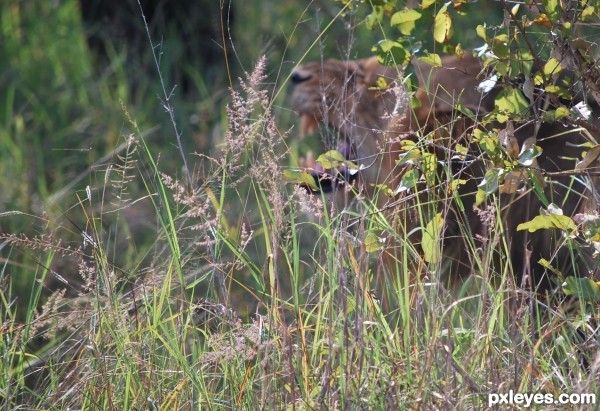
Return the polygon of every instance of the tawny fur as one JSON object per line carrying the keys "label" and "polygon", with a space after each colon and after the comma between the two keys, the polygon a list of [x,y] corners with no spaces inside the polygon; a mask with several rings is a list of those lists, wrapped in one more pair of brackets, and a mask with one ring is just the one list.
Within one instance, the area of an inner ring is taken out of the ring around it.
{"label": "tawny fur", "polygon": [[[400,152],[399,143],[406,138],[416,140],[418,131],[421,135],[434,131],[439,146],[451,149],[453,144],[464,139],[472,130],[473,122],[463,117],[457,121],[456,104],[460,104],[480,117],[494,108],[494,94],[484,95],[477,88],[483,79],[481,62],[472,56],[443,58],[441,68],[434,68],[420,61],[413,61],[413,69],[418,85],[415,95],[421,106],[414,110],[409,109],[408,94],[402,86],[402,69],[380,65],[375,57],[352,61],[329,60],[309,63],[298,67],[292,76],[295,86],[292,98],[292,107],[302,118],[301,134],[314,131],[318,123],[337,130],[341,139],[346,139],[356,148],[355,161],[372,166],[360,173],[364,191],[372,193],[375,184],[386,184],[392,189],[396,187],[405,169],[395,164]],[[501,195],[502,221],[509,245],[513,270],[521,278],[532,272],[533,284],[542,283],[549,286],[544,269],[536,263],[542,257],[551,261],[556,252],[560,262],[559,269],[565,272],[576,271],[584,275],[598,270],[590,256],[576,262],[570,260],[565,250],[557,252],[557,239],[547,230],[531,234],[516,230],[517,225],[530,220],[541,212],[542,202],[532,193]],[[485,170],[482,161],[462,169],[462,177],[470,181],[459,190],[464,213],[454,204],[444,211],[446,228],[445,233],[448,259],[453,261],[451,271],[462,273],[477,270],[465,243],[457,240],[465,236],[459,227],[468,227],[473,238],[485,238],[486,234],[479,214],[474,210],[475,192]],[[575,146],[589,141],[581,132],[555,124],[541,124],[537,136],[537,143],[543,150],[543,154],[537,159],[540,169],[550,172],[573,170],[575,163],[572,159],[581,157],[581,149]],[[544,189],[546,197],[561,207],[566,215],[573,215],[598,204],[594,197],[600,187],[596,182],[592,190],[581,180],[566,176],[553,178]],[[519,146],[536,133],[534,125],[520,126],[514,134]],[[421,223],[402,221],[400,225],[406,230],[414,228]],[[383,78],[390,87],[387,91],[379,88],[378,78]],[[438,153],[440,160],[448,161],[447,151]],[[414,207],[414,203],[397,201],[409,209]],[[394,199],[386,199],[379,204],[392,203]],[[400,212],[404,219],[411,219],[406,213]],[[505,125],[495,125],[501,129]]]}

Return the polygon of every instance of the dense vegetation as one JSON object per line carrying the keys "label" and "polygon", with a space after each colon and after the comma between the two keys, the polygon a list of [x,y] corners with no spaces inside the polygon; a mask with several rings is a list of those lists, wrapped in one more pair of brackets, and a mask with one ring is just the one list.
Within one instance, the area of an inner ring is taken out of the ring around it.
{"label": "dense vegetation", "polygon": [[[300,142],[286,98],[289,75],[298,62],[324,57],[355,58],[377,52],[385,61],[404,64],[414,54],[436,65],[437,56],[483,46],[495,56],[487,61],[501,76],[501,85],[515,89],[527,79],[563,105],[545,113],[544,121],[558,121],[596,133],[592,121],[578,117],[567,102],[573,89],[590,96],[589,104],[598,103],[597,26],[600,10],[596,2],[546,1],[528,8],[509,2],[417,2],[409,8],[401,1],[319,1],[300,6],[291,2],[201,2],[188,13],[157,8],[143,20],[137,2],[128,2],[107,19],[94,22],[77,1],[25,2],[9,0],[0,3],[0,175],[4,184],[0,194],[0,406],[8,409],[484,409],[490,393],[599,393],[600,360],[597,332],[599,290],[593,279],[562,278],[549,262],[548,272],[556,278],[545,296],[519,286],[509,264],[492,273],[474,271],[471,276],[449,284],[436,276],[437,264],[420,258],[419,273],[407,258],[387,267],[379,239],[399,234],[368,198],[358,198],[346,210],[332,210],[326,196],[311,196],[282,177],[319,143],[317,136]],[[598,245],[597,223],[592,213],[583,226],[547,226],[573,239],[572,254]],[[524,95],[507,90],[492,121],[520,120]],[[495,166],[480,196],[494,211],[503,179],[512,168]],[[567,87],[551,81],[559,66],[581,80]],[[404,240],[405,254],[418,257],[423,253],[419,245]],[[599,151],[592,145],[580,169],[589,168]],[[182,15],[208,28],[205,32],[181,24]],[[492,152],[506,152],[496,136],[489,136]],[[121,22],[130,22],[133,32],[117,38]],[[555,47],[578,59],[562,59],[552,53]],[[193,35],[202,36],[202,47],[194,48]],[[501,222],[495,222],[494,235],[502,238]],[[484,267],[492,254],[478,257]]]}

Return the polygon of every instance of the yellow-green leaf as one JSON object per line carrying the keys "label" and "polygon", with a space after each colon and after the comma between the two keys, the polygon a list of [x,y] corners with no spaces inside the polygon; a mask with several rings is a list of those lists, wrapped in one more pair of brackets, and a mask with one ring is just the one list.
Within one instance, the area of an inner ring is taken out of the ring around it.
{"label": "yellow-green leaf", "polygon": [[364,241],[365,246],[365,250],[369,253],[375,252],[381,250],[383,241],[382,241],[375,233],[371,232],[366,235],[365,242]]}
{"label": "yellow-green leaf", "polygon": [[423,0],[422,3],[422,9],[426,9],[435,4],[436,2],[436,0]]}
{"label": "yellow-green leaf", "polygon": [[465,179],[453,179],[448,186],[448,194],[453,194],[461,185],[465,185],[467,182],[467,180]]}
{"label": "yellow-green leaf", "polygon": [[447,3],[439,10],[434,19],[434,40],[439,43],[445,43],[452,39],[454,32],[452,19],[447,9],[450,3]]}
{"label": "yellow-green leaf", "polygon": [[562,71],[562,68],[559,61],[558,60],[554,58],[550,58],[546,64],[544,66],[543,71],[546,76],[549,77],[556,75]]}
{"label": "yellow-green leaf", "polygon": [[314,177],[309,173],[305,171],[297,170],[291,170],[287,169],[289,170],[284,170],[283,176],[285,180],[291,182],[299,184],[303,184],[310,188],[310,189],[314,191],[318,191],[319,189]]}
{"label": "yellow-green leaf", "polygon": [[559,0],[542,0],[542,3],[549,16],[553,19],[557,18],[559,11],[558,12],[559,4]]}
{"label": "yellow-green leaf", "polygon": [[484,203],[487,197],[487,195],[485,191],[481,189],[478,189],[476,195],[476,206],[478,206]]}
{"label": "yellow-green leaf", "polygon": [[581,15],[581,19],[583,20],[594,15],[595,9],[595,7],[593,6],[588,5],[582,10]]}
{"label": "yellow-green leaf", "polygon": [[419,173],[416,169],[412,169],[405,173],[399,185],[395,191],[396,195],[403,192],[408,191],[416,185],[419,179]]}
{"label": "yellow-green leaf", "polygon": [[321,155],[317,158],[316,162],[322,165],[325,169],[335,168],[342,164],[346,160],[343,154],[336,150],[331,150]]}
{"label": "yellow-green leaf", "polygon": [[411,52],[400,42],[389,39],[385,39],[378,42],[371,50],[377,53],[378,61],[382,64],[394,63],[394,65],[398,65],[406,63],[411,59]]}
{"label": "yellow-green leaf", "polygon": [[542,257],[539,261],[538,259],[538,264],[557,275],[560,278],[564,277],[563,276],[562,272],[551,265],[549,261],[543,258]]}
{"label": "yellow-green leaf", "polygon": [[485,41],[487,41],[486,27],[482,25],[478,25],[476,29],[476,31],[477,35],[483,39]]}
{"label": "yellow-green leaf", "polygon": [[496,98],[495,103],[497,109],[502,112],[514,114],[521,114],[527,111],[529,107],[529,105],[527,101],[523,95],[518,89],[511,87],[505,87],[499,94]]}
{"label": "yellow-green leaf", "polygon": [[534,232],[541,229],[559,229],[569,231],[574,231],[577,227],[571,217],[563,215],[551,214],[544,215],[538,215],[532,220],[528,222],[517,225],[517,231],[527,230],[530,232]]}
{"label": "yellow-green leaf", "polygon": [[383,77],[378,77],[376,81],[376,83],[377,89],[382,90],[386,90],[388,86],[388,84],[385,78]]}
{"label": "yellow-green leaf", "polygon": [[443,226],[443,218],[441,213],[437,213],[434,217],[426,226],[422,238],[422,246],[425,261],[434,264],[438,263],[441,259],[441,233]]}
{"label": "yellow-green leaf", "polygon": [[[569,109],[563,106],[564,107],[560,107],[556,110],[550,110],[544,113],[543,119],[547,122],[553,122],[568,116],[570,115],[570,113]],[[548,91],[548,88],[545,90]]]}
{"label": "yellow-green leaf", "polygon": [[433,153],[426,152],[423,153],[422,164],[422,170],[427,184],[431,187],[435,185],[437,176],[437,172],[438,160],[437,155]]}
{"label": "yellow-green leaf", "polygon": [[384,184],[371,184],[371,186],[376,188],[381,191],[383,191],[385,195],[389,197],[393,197],[395,194],[394,192],[388,185]]}
{"label": "yellow-green leaf", "polygon": [[390,20],[391,26],[397,26],[401,33],[405,35],[410,35],[413,31],[415,27],[417,20],[421,18],[422,13],[415,9],[408,9],[399,11],[393,14]]}
{"label": "yellow-green leaf", "polygon": [[421,160],[421,151],[416,147],[416,143],[410,140],[404,140],[401,144],[401,149],[403,152],[396,161],[396,164],[400,166],[406,164],[418,164]]}
{"label": "yellow-green leaf", "polygon": [[434,67],[442,67],[442,62],[441,58],[438,54],[432,53],[428,53],[427,56],[426,56],[419,58],[419,60],[425,63]]}

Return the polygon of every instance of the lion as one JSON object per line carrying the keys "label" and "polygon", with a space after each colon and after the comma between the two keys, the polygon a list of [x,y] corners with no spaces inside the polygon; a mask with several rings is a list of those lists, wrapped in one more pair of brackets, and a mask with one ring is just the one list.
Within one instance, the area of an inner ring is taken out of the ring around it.
{"label": "lion", "polygon": [[[400,72],[394,67],[385,67],[378,63],[376,57],[353,61],[344,61],[329,59],[323,62],[311,62],[297,68],[291,76],[291,81],[295,85],[292,97],[292,108],[300,117],[300,135],[303,137],[316,131],[320,123],[331,128],[337,141],[333,142],[333,146],[350,157],[372,163],[378,156],[381,150],[377,147],[378,135],[387,127],[388,119],[385,114],[394,111],[396,99],[392,93],[377,90],[377,80],[381,78],[391,82],[398,78]],[[378,167],[370,167],[360,174],[367,184],[379,180]]]}
{"label": "lion", "polygon": [[[395,167],[389,160],[389,154],[397,149],[384,135],[390,121],[395,120],[395,129],[415,130],[432,122],[436,113],[452,113],[455,101],[460,101],[463,106],[477,113],[484,113],[491,110],[489,98],[485,103],[476,88],[480,82],[475,78],[481,70],[480,61],[473,57],[445,59],[443,68],[431,70],[429,65],[415,60],[415,74],[419,84],[431,85],[431,93],[424,88],[419,88],[415,96],[421,105],[411,116],[407,110],[409,102],[407,92],[397,84],[403,71],[400,67],[382,66],[376,56],[364,59],[345,61],[330,59],[320,62],[310,62],[299,67],[290,75],[294,88],[292,99],[292,108],[300,117],[300,137],[314,133],[321,124],[332,129],[338,139],[335,146],[342,152],[350,152],[355,160],[374,165],[362,171],[360,175],[368,192],[374,183],[380,183],[393,176],[388,170]],[[378,83],[381,79],[391,87],[384,89]],[[380,155],[388,152],[388,156]]]}
{"label": "lion", "polygon": [[[476,207],[476,193],[486,171],[486,164],[478,159],[481,153],[474,147],[467,155],[471,160],[454,160],[456,143],[471,148],[469,139],[476,127],[481,127],[478,120],[493,110],[498,91],[493,88],[484,92],[481,86],[485,76],[481,61],[471,55],[443,57],[441,67],[433,67],[419,60],[411,61],[418,86],[414,96],[418,103],[416,108],[411,109],[409,95],[402,83],[403,69],[380,65],[376,57],[346,61],[332,59],[300,65],[291,75],[294,90],[291,98],[292,108],[300,117],[300,136],[315,132],[321,125],[333,131],[338,140],[329,149],[338,147],[347,159],[367,166],[359,172],[359,185],[366,193],[373,194],[377,187],[387,186],[393,191],[399,184],[409,165],[398,165],[407,139],[417,143],[430,135],[430,147],[440,163],[451,164],[447,167],[456,179],[466,182],[458,187],[459,201],[445,186],[418,196],[423,201],[434,192],[449,199],[452,206],[444,211],[444,260],[449,262],[449,271],[457,275],[474,270],[473,252],[486,246],[488,232],[481,209]],[[552,284],[539,260],[553,261],[553,266],[564,273],[577,272],[583,276],[599,270],[590,254],[578,261],[572,261],[569,251],[559,246],[561,241],[543,230],[532,233],[517,229],[518,225],[531,220],[551,203],[557,204],[565,215],[571,216],[596,207],[595,197],[600,187],[596,181],[590,185],[592,179],[568,173],[582,157],[582,144],[589,142],[589,137],[579,129],[555,123],[509,125],[494,123],[486,127],[504,137],[502,143],[514,145],[508,152],[538,145],[543,153],[536,158],[538,175],[537,195],[530,189],[508,190],[500,196],[502,226],[507,239],[513,271],[522,282],[534,288],[548,289]],[[406,209],[415,209],[415,201],[401,201],[396,198],[387,198],[380,193],[378,204],[403,219],[397,226],[413,233],[426,223],[405,212],[399,212],[395,204],[403,204]],[[466,237],[478,239],[478,244],[465,244],[465,229],[470,233]],[[550,180],[542,177],[554,174]]]}

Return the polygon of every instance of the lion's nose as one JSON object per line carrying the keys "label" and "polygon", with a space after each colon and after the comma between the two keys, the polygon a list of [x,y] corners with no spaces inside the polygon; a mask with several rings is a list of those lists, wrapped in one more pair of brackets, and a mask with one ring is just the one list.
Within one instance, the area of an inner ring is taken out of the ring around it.
{"label": "lion's nose", "polygon": [[291,76],[291,79],[292,83],[297,84],[301,83],[310,79],[311,75],[304,74],[300,71],[294,71]]}

